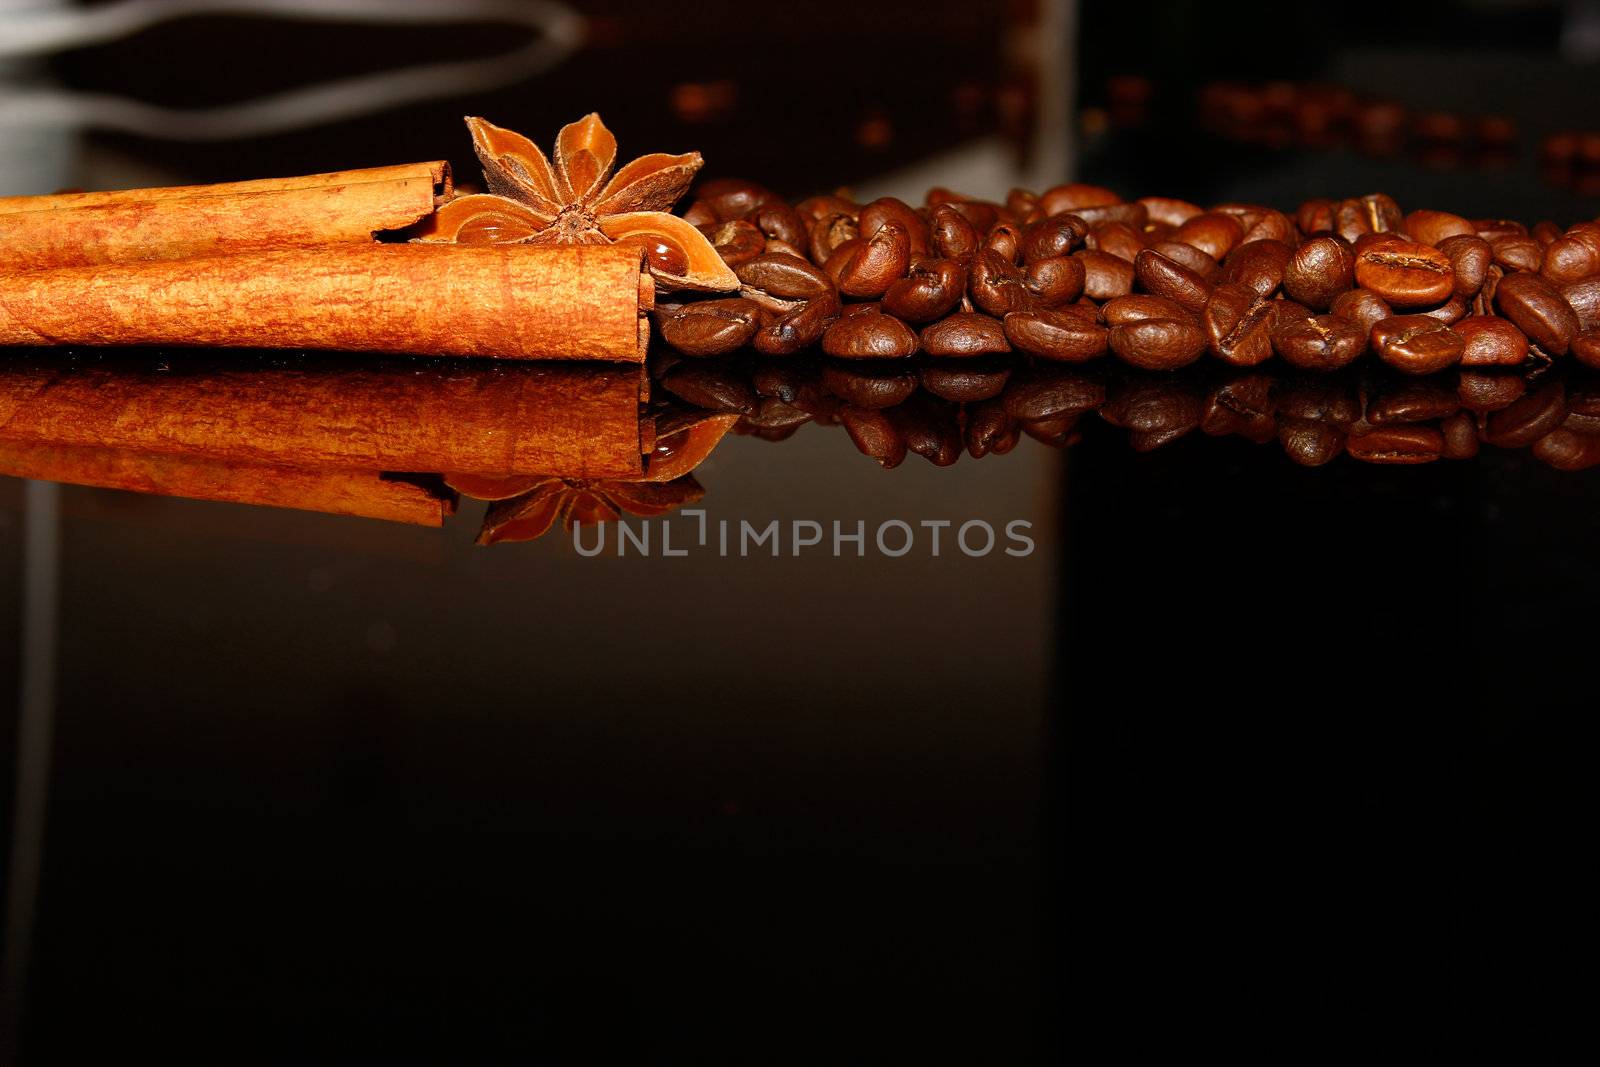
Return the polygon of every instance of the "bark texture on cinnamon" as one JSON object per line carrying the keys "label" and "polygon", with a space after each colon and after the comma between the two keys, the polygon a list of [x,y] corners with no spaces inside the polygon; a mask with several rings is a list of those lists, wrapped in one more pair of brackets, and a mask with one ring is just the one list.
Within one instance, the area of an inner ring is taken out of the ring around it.
{"label": "bark texture on cinnamon", "polygon": [[230,362],[104,359],[85,362],[47,358],[0,360],[0,442],[112,448],[300,468],[433,472],[452,471],[488,475],[549,474],[585,478],[626,478],[643,472],[641,426],[638,370],[618,364],[486,363],[311,359],[270,361],[243,356]]}
{"label": "bark texture on cinnamon", "polygon": [[438,528],[455,509],[458,497],[440,483],[433,487],[422,481],[387,477],[375,471],[327,469],[313,470],[90,446],[0,442],[0,475],[167,496],[287,508],[369,518]]}
{"label": "bark texture on cinnamon", "polygon": [[545,248],[522,245],[475,246],[373,243],[0,274],[0,345],[164,345],[318,349],[526,359],[562,358],[642,361],[648,341],[648,320],[642,316],[653,304],[653,284],[642,271],[643,253],[638,246],[612,245]]}
{"label": "bark texture on cinnamon", "polygon": [[175,259],[341,243],[370,244],[377,233],[407,227],[425,218],[453,192],[448,164],[438,161],[297,177],[197,186],[0,198],[0,272],[136,261]]}

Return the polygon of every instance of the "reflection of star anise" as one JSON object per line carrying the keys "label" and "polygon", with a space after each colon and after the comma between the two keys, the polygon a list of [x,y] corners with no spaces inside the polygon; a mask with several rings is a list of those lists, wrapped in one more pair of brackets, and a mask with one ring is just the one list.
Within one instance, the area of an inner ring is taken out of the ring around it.
{"label": "reflection of star anise", "polygon": [[466,118],[490,193],[461,196],[442,205],[417,231],[416,240],[433,243],[634,244],[646,249],[650,271],[664,288],[730,291],[739,288],[739,281],[698,228],[668,211],[683,194],[703,162],[698,152],[679,155],[656,153],[637,158],[612,174],[618,144],[595,113],[562,128],[556,140],[553,165],[530,139],[477,118]]}
{"label": "reflection of star anise", "polygon": [[702,498],[705,491],[691,474],[670,481],[657,483],[647,482],[596,481],[548,477],[517,496],[491,503],[478,538],[478,544],[532,540],[548,532],[559,517],[567,531],[577,524],[592,524],[616,520],[624,513],[645,517],[657,516]]}

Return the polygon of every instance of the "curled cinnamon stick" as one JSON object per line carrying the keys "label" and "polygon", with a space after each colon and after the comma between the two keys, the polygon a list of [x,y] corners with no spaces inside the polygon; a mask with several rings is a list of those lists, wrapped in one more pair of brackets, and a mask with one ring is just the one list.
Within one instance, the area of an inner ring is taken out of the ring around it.
{"label": "curled cinnamon stick", "polygon": [[371,243],[375,233],[409,226],[430,214],[453,191],[448,164],[440,161],[306,176],[200,186],[0,198],[0,272],[121,262],[185,258],[338,243]]}
{"label": "curled cinnamon stick", "polygon": [[166,345],[319,349],[491,357],[513,359],[572,358],[643,361],[649,327],[643,315],[653,304],[653,290],[638,245],[579,246],[367,244],[42,270],[0,276],[0,345]]}
{"label": "curled cinnamon stick", "polygon": [[457,498],[440,483],[436,488],[421,481],[386,477],[374,471],[296,469],[193,457],[81,446],[0,442],[0,475],[12,476],[167,496],[289,508],[377,519],[438,528],[455,509]]}
{"label": "curled cinnamon stick", "polygon": [[0,441],[22,444],[98,447],[300,468],[473,473],[487,475],[548,474],[579,478],[625,478],[643,473],[638,370],[617,364],[483,363],[439,361],[299,359],[274,361],[243,356],[225,363],[198,356],[193,362],[111,358],[81,362],[58,358],[0,359]]}

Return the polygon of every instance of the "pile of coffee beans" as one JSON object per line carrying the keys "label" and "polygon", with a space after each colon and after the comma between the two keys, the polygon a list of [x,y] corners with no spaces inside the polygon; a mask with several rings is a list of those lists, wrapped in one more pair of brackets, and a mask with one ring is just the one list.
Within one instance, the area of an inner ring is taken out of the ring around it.
{"label": "pile of coffee beans", "polygon": [[900,359],[918,354],[969,359],[1018,351],[1043,362],[1086,363],[1108,355],[1141,370],[1174,371],[1207,357],[1240,368],[1280,360],[1297,370],[1329,373],[1370,354],[1405,374],[1546,363],[1566,355],[1600,368],[1600,222],[1533,225],[1423,209],[1406,213],[1386,194],[1307,202],[1291,215],[1254,204],[1199,205],[1155,196],[1127,202],[1106,188],[1070,183],[1036,195],[1017,189],[1001,204],[934,189],[920,208],[889,197],[861,205],[842,195],[814,196],[792,205],[754,183],[720,179],[704,184],[684,216],[705,233],[742,282],[739,295],[659,304],[654,317],[661,340],[683,355],[712,357],[748,347],[767,356],[787,356],[813,348],[842,359]]}
{"label": "pile of coffee beans", "polygon": [[1077,442],[1089,415],[1126,431],[1131,447],[1147,452],[1193,433],[1277,444],[1298,464],[1317,467],[1343,454],[1368,463],[1405,464],[1474,457],[1482,446],[1531,450],[1536,457],[1561,470],[1577,470],[1600,465],[1600,374],[1559,364],[1512,368],[1459,368],[1419,377],[1374,364],[1330,373],[1309,373],[1277,365],[1249,370],[1204,363],[1175,373],[1138,371],[1109,361],[1075,367],[1011,354],[954,359],[923,356],[888,363],[813,356],[779,357],[745,353],[698,360],[658,352],[650,366],[660,394],[703,409],[740,414],[735,432],[777,441],[787,438],[807,423],[842,426],[860,452],[892,468],[914,453],[941,467],[954,464],[964,452],[974,458],[1010,452],[1026,436],[1056,448]]}

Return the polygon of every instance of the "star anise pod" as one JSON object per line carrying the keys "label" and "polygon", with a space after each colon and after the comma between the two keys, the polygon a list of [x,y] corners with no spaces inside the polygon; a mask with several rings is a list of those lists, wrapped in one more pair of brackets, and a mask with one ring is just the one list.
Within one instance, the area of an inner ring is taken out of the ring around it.
{"label": "star anise pod", "polygon": [[530,139],[475,117],[466,118],[490,193],[463,195],[444,204],[420,227],[415,240],[432,243],[631,244],[645,248],[650,271],[663,288],[729,292],[739,288],[739,281],[703,234],[693,224],[669,213],[704,162],[697,152],[675,155],[655,153],[637,158],[612,174],[618,144],[596,113],[563,127],[556,140],[553,164]]}
{"label": "star anise pod", "polygon": [[537,480],[533,486],[516,496],[491,503],[477,539],[479,544],[534,540],[549,531],[558,519],[569,532],[577,524],[593,524],[617,520],[624,513],[646,517],[654,517],[703,498],[704,490],[691,474],[665,482],[596,481],[550,477]]}

